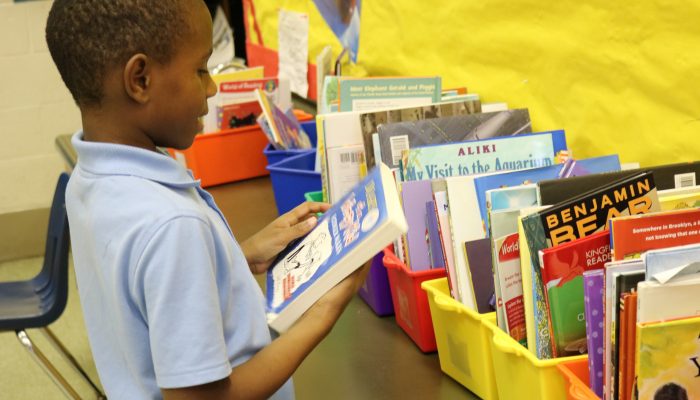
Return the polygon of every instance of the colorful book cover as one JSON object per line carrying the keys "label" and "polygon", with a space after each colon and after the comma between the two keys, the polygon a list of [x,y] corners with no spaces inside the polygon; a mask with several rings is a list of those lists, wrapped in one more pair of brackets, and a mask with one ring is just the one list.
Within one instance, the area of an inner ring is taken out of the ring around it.
{"label": "colorful book cover", "polygon": [[307,235],[292,243],[282,252],[267,274],[267,320],[271,328],[280,333],[285,331],[310,307],[325,293],[371,258],[408,229],[391,171],[383,164],[372,171],[350,192],[321,216],[316,227]]}
{"label": "colorful book cover", "polygon": [[699,185],[694,187],[698,189],[696,193],[691,193],[675,195],[666,196],[662,197],[660,193],[660,199],[662,210],[674,210],[685,209],[695,207],[700,207],[700,189]]}
{"label": "colorful book cover", "polygon": [[432,77],[395,77],[343,78],[338,80],[339,111],[367,111],[375,109],[426,105],[440,102],[442,89],[440,76]]}
{"label": "colorful book cover", "polygon": [[[513,171],[479,177],[474,181],[481,218],[485,226],[485,231],[488,232],[487,204],[486,191],[493,189],[524,184],[536,183],[542,180],[557,178],[568,164],[556,164],[554,165],[537,168]],[[619,157],[616,154],[607,156],[576,160],[576,170],[572,176],[578,176],[593,173],[615,171],[620,169]]]}
{"label": "colorful book cover", "polygon": [[658,249],[696,243],[700,243],[700,230],[696,224],[700,219],[700,208],[685,209],[656,212],[657,213],[629,216],[623,216],[611,219],[610,224],[612,253],[614,260],[639,257],[648,250]]}
{"label": "colorful book cover", "polygon": [[[382,161],[392,167],[397,166],[403,150],[414,146],[452,141],[450,137],[439,135],[428,136],[412,135],[413,131],[407,132],[397,132],[392,135],[392,130],[386,130],[386,126],[400,122],[407,122],[480,113],[481,105],[477,94],[473,98],[459,101],[455,100],[417,107],[400,108],[388,110],[365,112],[360,115],[362,134],[365,150],[367,167],[371,168],[377,161]],[[382,149],[388,149],[393,157],[382,160],[381,156],[375,158],[376,153],[382,154]],[[379,126],[383,126],[383,130],[387,131],[381,140],[378,133]],[[379,143],[375,148],[373,140],[375,134]]]}
{"label": "colorful book cover", "polygon": [[258,101],[250,101],[252,102],[247,102],[231,104],[221,106],[217,106],[217,120],[218,129],[222,130],[242,127],[245,126],[255,125],[257,119],[262,111]]}
{"label": "colorful book cover", "polygon": [[408,223],[407,242],[410,264],[407,265],[411,271],[422,271],[431,269],[431,265],[428,245],[426,239],[426,209],[425,204],[433,199],[433,194],[430,181],[402,182],[402,192],[401,194],[405,217]]}
{"label": "colorful book cover", "polygon": [[417,147],[404,151],[402,158],[403,170],[403,177],[405,181],[442,178],[514,170],[519,170],[553,165],[556,154],[561,151],[566,150],[566,142],[564,130],[545,132],[454,143]]}
{"label": "colorful book cover", "polygon": [[[503,320],[501,328],[522,345],[527,346],[524,304],[523,300],[523,285],[520,266],[519,237],[517,231],[510,234],[493,239],[494,247],[493,265],[495,277],[495,283],[499,288],[500,295],[497,299],[497,305],[501,310]],[[517,218],[517,210],[512,217]]]}
{"label": "colorful book cover", "polygon": [[537,201],[537,187],[533,184],[522,185],[486,190],[486,203],[487,213],[500,210],[515,208],[529,207],[538,205]]}
{"label": "colorful book cover", "polygon": [[[475,107],[463,109],[464,102],[444,103],[421,108],[430,110],[422,113],[415,112],[411,113],[403,112],[399,115],[398,111],[389,114],[392,120],[377,124],[376,130],[380,144],[380,160],[393,167],[398,167],[403,151],[415,147],[446,143],[461,142],[503,136],[510,136],[520,133],[531,133],[529,114],[526,109],[501,111],[497,112],[483,112],[480,105],[477,112]],[[446,113],[443,109],[451,111]]]}
{"label": "colorful book cover", "polygon": [[311,143],[309,138],[300,125],[292,113],[288,115],[276,106],[270,99],[266,93],[259,89],[255,89],[255,93],[261,112],[265,117],[268,126],[275,140],[272,144],[274,148],[279,150],[294,149],[307,149],[311,148]]}
{"label": "colorful book cover", "polygon": [[603,304],[604,298],[603,273],[602,269],[594,270],[584,271],[583,275],[584,297],[584,306],[586,329],[586,336],[588,352],[589,376],[589,386],[598,397],[602,398],[604,390],[603,386],[604,382],[603,376],[604,372],[604,308]]}
{"label": "colorful book cover", "polygon": [[[643,172],[634,176],[613,182],[607,185],[557,204],[538,213],[527,216],[522,220],[533,269],[533,287],[539,287],[538,291],[544,291],[539,260],[539,251],[587,236],[605,229],[610,218],[621,215],[632,215],[659,211],[659,204],[653,175],[649,172]],[[536,332],[540,334],[537,340],[537,357],[543,359],[551,358],[553,354],[551,343],[546,333],[551,331],[546,313],[537,312],[547,308],[542,304],[536,307],[535,319],[537,326]]]}
{"label": "colorful book cover", "polygon": [[542,276],[552,329],[554,352],[558,357],[582,354],[586,352],[586,327],[584,305],[583,273],[590,270],[603,269],[605,263],[610,261],[610,239],[607,231],[602,231],[584,238],[578,239],[556,247],[540,250],[540,259]]}
{"label": "colorful book cover", "polygon": [[693,399],[700,396],[700,330],[700,317],[669,321],[639,324],[637,330],[636,380],[639,399]]}
{"label": "colorful book cover", "polygon": [[476,310],[480,313],[487,313],[495,310],[491,305],[491,300],[494,296],[494,279],[492,271],[491,244],[489,238],[483,238],[464,243],[465,257],[469,271],[469,275],[476,304]]}

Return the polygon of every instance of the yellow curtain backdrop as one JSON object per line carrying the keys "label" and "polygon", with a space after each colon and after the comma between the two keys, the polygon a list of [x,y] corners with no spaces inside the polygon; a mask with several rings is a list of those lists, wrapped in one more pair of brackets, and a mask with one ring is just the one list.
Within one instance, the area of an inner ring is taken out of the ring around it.
{"label": "yellow curtain backdrop", "polygon": [[[518,0],[449,0],[439,1],[363,0],[358,65],[345,70],[351,75],[440,75],[443,79],[443,87],[467,86],[470,93],[479,93],[484,102],[506,101],[510,108],[528,107],[536,131],[563,128],[576,158],[618,153],[622,162],[638,162],[643,166],[700,159],[700,1],[680,1],[643,0],[634,2],[560,0],[555,2]],[[331,44],[336,57],[341,47],[311,0],[256,0],[255,4],[266,47],[277,48],[277,15],[280,8],[307,13],[310,19],[309,55],[312,62],[324,45]]]}

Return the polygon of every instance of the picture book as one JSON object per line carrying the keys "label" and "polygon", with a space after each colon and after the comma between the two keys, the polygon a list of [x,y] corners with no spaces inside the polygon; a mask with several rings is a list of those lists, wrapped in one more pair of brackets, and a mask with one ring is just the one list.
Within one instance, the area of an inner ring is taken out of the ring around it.
{"label": "picture book", "polygon": [[391,171],[385,165],[380,165],[369,173],[357,186],[321,216],[316,227],[308,234],[285,249],[267,273],[267,321],[271,328],[280,333],[285,331],[310,307],[325,293],[384,248],[399,236],[407,231],[407,226]]}
{"label": "picture book", "polygon": [[647,280],[638,284],[638,307],[637,322],[647,322],[695,316],[700,316],[700,277],[700,261],[683,265],[667,271],[676,272],[676,274],[667,280],[663,276],[659,282],[658,276],[647,276]]}
{"label": "picture book", "polygon": [[441,99],[441,77],[435,76],[433,77],[385,77],[351,78],[345,77],[338,79],[338,85],[339,111],[365,111],[384,108],[416,106],[438,103]]}
{"label": "picture book", "polygon": [[700,395],[700,333],[700,317],[667,321],[639,324],[637,328],[637,344],[636,369],[638,399],[694,399]]}
{"label": "picture book", "polygon": [[583,275],[584,297],[584,306],[588,355],[589,373],[589,385],[592,391],[599,397],[603,398],[604,348],[604,300],[603,269],[584,271]]}
{"label": "picture book", "polygon": [[434,191],[433,196],[437,212],[438,221],[438,225],[442,242],[448,280],[450,281],[451,294],[454,299],[461,302],[459,291],[460,284],[458,280],[458,276],[455,270],[455,259],[452,245],[453,241],[449,219],[449,203],[447,198],[447,194],[445,190]]}
{"label": "picture book", "polygon": [[[542,180],[556,178],[562,174],[562,171],[566,164],[555,164],[549,166],[505,172],[476,178],[474,182],[481,219],[488,233],[488,224],[486,200],[486,191],[497,188],[519,185],[527,183],[536,183]],[[619,170],[620,166],[618,155],[606,156],[576,160],[577,169],[574,173],[578,175]]]}
{"label": "picture book", "polygon": [[[551,334],[549,329],[540,330],[537,326],[537,321],[542,319],[547,320],[546,302],[543,286],[536,284],[535,278],[538,273],[535,269],[526,239],[523,223],[523,219],[547,208],[546,206],[537,206],[539,207],[524,208],[520,210],[520,215],[518,218],[518,236],[519,244],[521,273],[523,288],[523,301],[527,334],[527,347],[529,351],[539,359],[547,359],[552,357],[551,350],[551,345],[543,345],[543,343],[550,343],[550,338]],[[546,353],[549,348],[550,354]]]}
{"label": "picture book", "polygon": [[527,346],[524,303],[523,302],[523,284],[520,265],[519,238],[517,230],[517,219],[521,212],[517,209],[507,209],[495,210],[491,212],[491,223],[492,260],[497,309],[497,316],[499,327],[524,346]]}
{"label": "picture book", "polygon": [[[524,184],[522,185],[486,190],[486,203],[487,213],[492,211],[503,210],[513,208],[529,207],[538,205],[537,192],[537,188],[535,184]],[[487,219],[489,219],[487,214]]]}
{"label": "picture book", "polygon": [[402,185],[401,194],[404,213],[408,224],[408,231],[406,235],[406,243],[408,250],[410,263],[407,265],[411,271],[423,271],[431,268],[428,245],[426,239],[426,210],[425,203],[433,199],[433,194],[430,181],[417,181],[413,182],[404,182]]}
{"label": "picture book", "polygon": [[[605,186],[554,205],[540,212],[528,216],[523,219],[523,226],[525,230],[525,238],[532,260],[534,274],[532,278],[534,287],[540,287],[544,291],[538,256],[540,250],[562,244],[597,232],[606,228],[608,219],[620,215],[637,214],[658,211],[659,207],[653,176],[649,171],[634,176],[613,182]],[[536,314],[537,332],[552,332],[545,314]],[[549,359],[553,354],[550,342],[538,340],[538,354]]]}
{"label": "picture book", "polygon": [[[693,264],[700,259],[700,244],[691,244],[682,246],[660,249],[650,250],[644,254],[643,259],[646,271],[646,275],[662,282],[670,279],[682,272],[688,273],[692,270],[684,267],[691,264]],[[683,267],[682,271],[679,267]]]}
{"label": "picture book", "polygon": [[[265,92],[280,109],[285,110],[292,108],[289,81],[285,79],[269,78],[249,79],[233,81],[223,81],[217,85],[217,94],[208,100],[209,112],[204,118],[204,132],[214,132],[219,130],[220,126],[229,126],[233,123],[238,126],[253,125],[260,114],[260,108],[254,105],[257,101],[255,90],[259,89]],[[229,113],[235,109],[234,105],[248,103],[248,106],[241,106],[236,116],[236,120],[224,119],[223,112],[228,109]],[[248,110],[248,114],[243,114],[243,110]]]}
{"label": "picture book", "polygon": [[[529,113],[527,109],[509,110],[497,112],[484,113],[479,105],[479,111],[473,112],[464,112],[437,115],[439,108],[433,112],[423,114],[423,118],[403,118],[399,120],[387,121],[377,125],[376,131],[378,135],[380,159],[391,167],[398,168],[403,152],[411,148],[429,145],[469,141],[531,132]],[[439,105],[443,108],[450,104],[462,104],[460,103],[448,103]]]}
{"label": "picture book", "polygon": [[254,125],[258,116],[260,115],[262,111],[258,101],[249,101],[251,102],[246,102],[222,105],[217,107],[217,130],[221,130],[237,128],[245,126]]}
{"label": "picture book", "polygon": [[540,250],[540,262],[543,281],[553,336],[553,351],[559,357],[586,353],[587,348],[584,303],[583,273],[590,270],[603,269],[605,263],[610,261],[610,238],[607,231],[602,231],[595,234],[566,243],[556,247]]}
{"label": "picture book", "polygon": [[612,372],[612,362],[616,321],[614,311],[618,302],[615,296],[616,278],[618,275],[626,273],[639,273],[644,271],[644,265],[642,259],[628,259],[630,260],[612,261],[605,264],[604,275],[604,287],[605,291],[604,304],[604,316],[605,320],[604,329],[604,364],[605,368],[604,377],[604,385],[606,397],[612,396],[612,387],[614,383]]}
{"label": "picture book", "polygon": [[267,122],[266,126],[269,130],[271,135],[275,140],[270,142],[274,148],[278,150],[299,149],[311,149],[311,143],[309,138],[300,125],[293,113],[287,114],[273,103],[266,93],[260,89],[256,89],[255,94],[262,114]]}
{"label": "picture book", "polygon": [[652,172],[654,176],[654,180],[657,190],[666,190],[676,188],[676,184],[688,184],[690,180],[684,177],[695,176],[700,168],[700,162],[693,162],[689,163],[681,163],[655,166],[638,169],[625,169],[613,172],[596,174],[592,174],[562,179],[542,181],[538,184],[540,192],[540,196],[541,204],[555,204],[561,202],[584,192],[590,191],[614,181],[626,178],[640,173],[644,171],[648,171]]}
{"label": "picture book", "polygon": [[495,308],[491,306],[491,300],[495,297],[494,290],[494,279],[492,271],[491,244],[489,238],[483,238],[470,241],[464,243],[464,249],[466,262],[469,270],[469,276],[472,287],[477,312],[482,313],[494,312]]}
{"label": "picture book", "polygon": [[513,170],[518,170],[553,165],[556,154],[561,151],[566,150],[566,138],[563,130],[513,136],[443,144],[411,148],[403,152],[402,161],[402,177],[404,181],[431,179]]}
{"label": "picture book", "polygon": [[692,186],[695,190],[687,193],[662,196],[659,192],[659,197],[662,210],[672,210],[685,209],[695,207],[700,207],[700,186]]}
{"label": "picture book", "polygon": [[[211,75],[211,77],[218,89],[219,89],[221,84],[227,82],[233,82],[254,79],[262,79],[264,76],[264,70],[262,66],[236,71]],[[218,130],[217,118],[218,112],[217,108],[220,104],[219,97],[217,91],[217,95],[207,99],[208,107],[208,114],[203,118],[204,132],[214,132]],[[247,101],[254,102],[254,98]]]}
{"label": "picture book", "polygon": [[644,271],[638,272],[627,272],[619,274],[615,278],[613,293],[613,301],[614,303],[612,308],[613,314],[611,321],[612,325],[611,348],[611,364],[609,364],[612,377],[612,383],[611,387],[614,398],[619,398],[621,389],[619,377],[620,375],[620,365],[621,360],[620,355],[622,321],[621,314],[622,298],[624,293],[628,293],[636,289],[637,284],[645,279]]}
{"label": "picture book", "polygon": [[617,217],[610,220],[611,243],[613,259],[618,260],[628,258],[638,257],[644,252],[650,250],[696,243],[700,243],[700,208],[689,208],[638,215]]}
{"label": "picture book", "polygon": [[[389,148],[392,155],[391,159],[387,158],[384,162],[391,167],[397,167],[403,150],[407,149],[411,146],[451,141],[451,138],[443,136],[414,136],[409,134],[412,132],[406,132],[392,136],[383,135],[384,141],[382,141],[378,133],[378,126],[389,125],[400,122],[406,122],[481,113],[481,104],[477,95],[469,99],[444,101],[439,103],[416,107],[398,108],[388,110],[364,112],[360,114],[362,137],[365,149],[367,167],[370,168],[375,165],[375,153],[381,154],[382,149]],[[376,134],[379,144],[375,148],[372,137]],[[377,159],[382,161],[381,157]]]}
{"label": "picture book", "polygon": [[446,268],[444,253],[438,220],[437,212],[434,200],[429,200],[425,205],[428,245],[430,264],[431,268]]}

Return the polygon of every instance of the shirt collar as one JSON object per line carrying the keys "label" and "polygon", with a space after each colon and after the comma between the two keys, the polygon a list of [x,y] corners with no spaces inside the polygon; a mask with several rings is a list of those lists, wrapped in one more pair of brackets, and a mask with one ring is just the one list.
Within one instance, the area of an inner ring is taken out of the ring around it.
{"label": "shirt collar", "polygon": [[94,174],[103,175],[110,175],[133,176],[155,181],[170,186],[184,188],[200,186],[200,181],[193,178],[191,171],[185,168],[175,160],[168,155],[132,146],[119,144],[99,142],[88,142],[83,140],[83,131],[81,130],[73,135],[71,142],[77,153],[80,168]]}

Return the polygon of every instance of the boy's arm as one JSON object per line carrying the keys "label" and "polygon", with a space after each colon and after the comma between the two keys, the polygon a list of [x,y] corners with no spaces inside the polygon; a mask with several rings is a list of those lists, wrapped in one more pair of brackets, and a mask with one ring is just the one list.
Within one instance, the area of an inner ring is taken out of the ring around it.
{"label": "boy's arm", "polygon": [[234,368],[230,376],[226,379],[199,386],[179,389],[161,389],[165,400],[193,399],[197,400],[220,399],[266,399],[276,392],[291,376],[305,358],[331,330],[352,297],[362,284],[369,270],[369,263],[348,277],[327,293],[298,320],[289,330],[260,351],[246,362]]}
{"label": "boy's arm", "polygon": [[256,274],[265,272],[276,257],[291,241],[305,235],[315,227],[317,220],[314,214],[327,211],[330,205],[326,203],[314,202],[305,202],[274,220],[260,231],[241,243],[241,247],[252,272]]}

